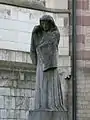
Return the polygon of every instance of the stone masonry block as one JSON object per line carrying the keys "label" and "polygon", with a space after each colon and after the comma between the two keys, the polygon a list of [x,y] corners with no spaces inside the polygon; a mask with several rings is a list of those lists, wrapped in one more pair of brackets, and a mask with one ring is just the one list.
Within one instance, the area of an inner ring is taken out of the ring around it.
{"label": "stone masonry block", "polygon": [[25,89],[20,89],[20,96],[25,96]]}
{"label": "stone masonry block", "polygon": [[10,89],[10,96],[15,96],[14,93],[14,89],[12,89],[14,88]]}
{"label": "stone masonry block", "polygon": [[7,118],[7,110],[6,109],[2,109],[1,112],[1,119],[6,118]]}
{"label": "stone masonry block", "polygon": [[5,95],[9,96],[10,94],[10,88],[0,88],[0,95]]}
{"label": "stone masonry block", "polygon": [[69,36],[64,36],[63,39],[63,47],[69,48]]}
{"label": "stone masonry block", "polygon": [[17,81],[14,80],[13,83],[13,87],[16,88],[17,86]]}
{"label": "stone masonry block", "polygon": [[23,88],[35,89],[35,82],[29,81],[25,82],[27,81],[18,81],[18,88],[20,88],[25,89]]}
{"label": "stone masonry block", "polygon": [[32,61],[30,57],[30,54],[27,54],[27,60],[26,58],[27,63],[32,63]]}
{"label": "stone masonry block", "polygon": [[68,57],[64,57],[63,60],[64,64],[63,62],[63,66],[70,66],[71,60],[70,56],[66,56]]}
{"label": "stone masonry block", "polygon": [[11,81],[7,79],[8,80],[0,80],[0,86],[3,87],[11,87],[12,85],[12,81]]}
{"label": "stone masonry block", "polygon": [[9,51],[9,61],[16,61],[16,52],[14,51]]}
{"label": "stone masonry block", "polygon": [[4,108],[4,97],[2,96],[0,96],[0,108]]}
{"label": "stone masonry block", "polygon": [[11,10],[11,19],[14,20],[12,19],[17,20],[18,20],[18,11],[17,7],[12,7]]}
{"label": "stone masonry block", "polygon": [[35,91],[33,90],[25,89],[25,96],[28,97],[34,97],[35,93]]}
{"label": "stone masonry block", "polygon": [[4,98],[5,100],[5,109],[15,109],[15,97],[6,97]]}
{"label": "stone masonry block", "polygon": [[22,52],[16,52],[16,62],[22,62]]}
{"label": "stone masonry block", "polygon": [[14,89],[14,96],[18,97],[23,96],[25,96],[25,89]]}
{"label": "stone masonry block", "polygon": [[20,119],[26,119],[26,114],[25,110],[21,110],[20,113]]}
{"label": "stone masonry block", "polygon": [[20,120],[20,110],[15,110],[14,114],[14,118]]}
{"label": "stone masonry block", "polygon": [[32,107],[31,105],[29,106],[30,100],[32,103],[31,98],[25,97],[17,97],[14,99],[16,99],[15,103],[15,107],[18,111],[19,109],[24,110],[29,110],[29,107]]}
{"label": "stone masonry block", "polygon": [[18,20],[22,21],[26,22],[24,21],[28,22],[29,20],[29,12],[25,12],[18,10]]}
{"label": "stone masonry block", "polygon": [[29,109],[32,110],[33,110],[35,106],[34,107],[35,99],[36,98],[30,98],[29,101]]}
{"label": "stone masonry block", "polygon": [[20,96],[20,89],[14,89],[14,95],[16,96]]}
{"label": "stone masonry block", "polygon": [[5,28],[9,30],[13,30],[26,31],[28,32],[30,30],[30,26],[32,27],[34,26],[29,25],[28,23],[24,22],[17,21],[8,19],[0,19],[1,24],[0,28],[4,28],[5,30]]}
{"label": "stone masonry block", "polygon": [[21,107],[22,110],[29,110],[29,98],[28,97],[24,97],[22,106]]}
{"label": "stone masonry block", "polygon": [[26,62],[27,60],[27,54],[26,53],[22,53],[22,62]]}
{"label": "stone masonry block", "polygon": [[31,33],[25,32],[18,32],[18,37],[17,35],[18,39],[18,42],[28,44],[30,44],[31,37]]}
{"label": "stone masonry block", "polygon": [[8,41],[12,41],[13,39],[13,42],[18,42],[18,32],[17,31],[13,31],[6,29],[2,28],[4,29],[0,29],[0,34],[1,40]]}
{"label": "stone masonry block", "polygon": [[7,61],[9,57],[9,55],[8,51],[4,50],[3,51],[2,56],[2,60],[6,60]]}
{"label": "stone masonry block", "polygon": [[15,108],[17,109],[21,109],[22,105],[23,106],[25,99],[24,97],[16,97],[15,100]]}
{"label": "stone masonry block", "polygon": [[7,110],[7,119],[14,119],[14,110]]}
{"label": "stone masonry block", "polygon": [[69,55],[69,48],[67,47],[68,48],[61,47],[63,48],[59,48],[59,55]]}

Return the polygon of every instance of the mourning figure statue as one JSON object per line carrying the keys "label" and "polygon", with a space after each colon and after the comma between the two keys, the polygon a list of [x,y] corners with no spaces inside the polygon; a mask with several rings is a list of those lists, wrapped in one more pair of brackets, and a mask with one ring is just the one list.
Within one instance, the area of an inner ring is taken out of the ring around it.
{"label": "mourning figure statue", "polygon": [[58,51],[58,46],[60,38],[60,34],[58,29],[56,25],[55,24],[54,19],[49,15],[45,15],[40,18],[40,25],[34,27],[33,31],[32,32],[31,46],[30,53],[31,58],[34,65],[36,65],[36,87],[35,104],[35,109],[45,109],[58,110],[62,110],[64,109],[63,104],[63,100],[62,93],[61,84],[59,76],[57,67]]}

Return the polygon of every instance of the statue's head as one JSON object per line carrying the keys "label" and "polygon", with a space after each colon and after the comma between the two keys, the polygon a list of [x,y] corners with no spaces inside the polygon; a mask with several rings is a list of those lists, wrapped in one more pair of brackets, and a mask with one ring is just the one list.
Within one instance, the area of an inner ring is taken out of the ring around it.
{"label": "statue's head", "polygon": [[40,20],[40,24],[41,28],[45,31],[53,31],[51,30],[56,29],[56,26],[53,18],[49,15],[45,15],[41,17]]}
{"label": "statue's head", "polygon": [[33,31],[33,35],[34,33],[37,34],[42,34],[42,31],[47,31],[45,32],[50,31],[51,31],[51,32],[55,30],[58,30],[57,26],[55,24],[53,17],[52,17],[49,15],[43,15],[40,19],[40,25],[34,27]]}

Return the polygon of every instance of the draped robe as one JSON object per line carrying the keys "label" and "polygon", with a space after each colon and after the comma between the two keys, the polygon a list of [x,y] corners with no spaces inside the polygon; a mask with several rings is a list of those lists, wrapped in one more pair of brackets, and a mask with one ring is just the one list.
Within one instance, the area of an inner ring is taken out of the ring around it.
{"label": "draped robe", "polygon": [[63,103],[62,92],[60,79],[57,67],[58,51],[58,46],[60,38],[60,35],[58,29],[56,28],[51,31],[45,32],[46,31],[41,31],[40,26],[36,26],[33,31],[32,33],[31,46],[30,54],[33,64],[35,64],[37,68],[36,71],[36,84],[35,105],[35,109],[44,109],[59,110],[63,109]]}

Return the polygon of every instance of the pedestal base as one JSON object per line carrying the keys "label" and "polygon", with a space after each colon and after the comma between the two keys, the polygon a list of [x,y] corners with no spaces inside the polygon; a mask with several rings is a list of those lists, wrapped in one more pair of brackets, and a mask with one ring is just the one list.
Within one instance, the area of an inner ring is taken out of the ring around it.
{"label": "pedestal base", "polygon": [[32,110],[34,111],[29,111],[28,120],[67,120],[67,111],[57,111],[43,110]]}

